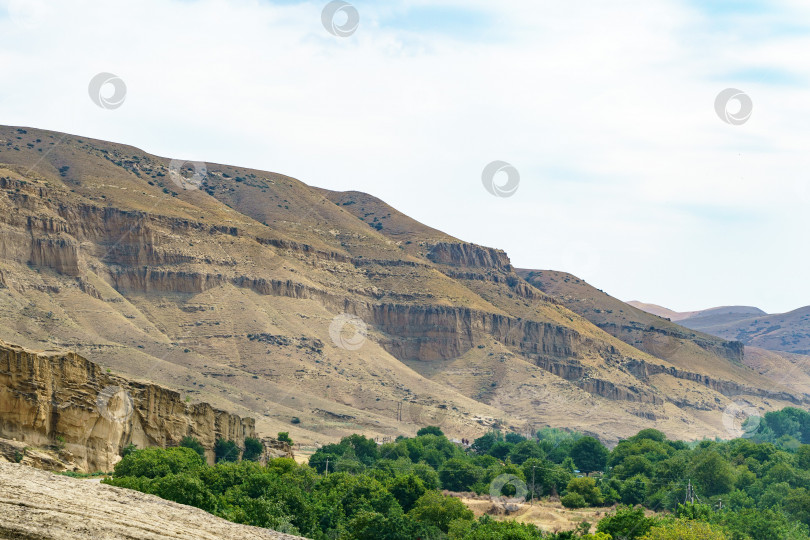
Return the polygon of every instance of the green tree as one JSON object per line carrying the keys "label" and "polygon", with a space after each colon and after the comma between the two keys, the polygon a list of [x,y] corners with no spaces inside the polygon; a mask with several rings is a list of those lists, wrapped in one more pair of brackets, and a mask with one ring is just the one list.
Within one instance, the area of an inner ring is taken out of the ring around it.
{"label": "green tree", "polygon": [[795,458],[797,467],[806,471],[810,471],[810,444],[803,444],[797,449]]}
{"label": "green tree", "polygon": [[514,447],[514,445],[510,443],[503,441],[499,441],[493,444],[488,453],[492,456],[499,460],[505,460],[510,453]]}
{"label": "green tree", "polygon": [[655,519],[646,517],[643,508],[619,507],[614,514],[609,514],[600,521],[597,526],[597,531],[609,534],[615,539],[619,539],[634,540],[642,537],[649,532],[656,521]]}
{"label": "green tree", "polygon": [[575,478],[570,481],[567,486],[567,491],[570,493],[576,493],[582,496],[587,504],[590,506],[597,506],[603,504],[604,501],[600,490],[596,485],[596,481],[592,478],[582,477],[584,478]]}
{"label": "green tree", "polygon": [[443,464],[439,471],[439,476],[443,488],[452,491],[469,491],[473,485],[482,480],[484,471],[465,460],[460,458],[455,458],[449,460]]}
{"label": "green tree", "polygon": [[454,540],[538,540],[544,537],[541,531],[535,525],[520,523],[513,520],[497,521],[485,514],[477,522],[468,520],[456,520],[451,523],[449,531],[449,537]]}
{"label": "green tree", "polygon": [[154,494],[162,498],[202,509],[212,513],[216,506],[216,499],[210,491],[199,478],[188,473],[181,474],[170,474],[159,479],[153,484],[152,491]]}
{"label": "green tree", "polygon": [[734,471],[730,464],[717,451],[711,450],[697,456],[693,469],[695,481],[706,495],[711,496],[727,493],[733,490],[735,481],[735,476]]}
{"label": "green tree", "polygon": [[656,525],[643,536],[641,540],[728,540],[731,538],[720,528],[705,522],[678,520],[674,520]]}
{"label": "green tree", "polygon": [[195,471],[205,466],[205,462],[193,449],[180,447],[166,449],[156,448],[148,448],[137,450],[129,454],[116,464],[114,468],[114,476],[118,478],[130,476],[135,477],[157,478],[169,475]]}
{"label": "green tree", "polygon": [[416,521],[435,526],[443,532],[447,533],[451,522],[458,519],[468,520],[472,520],[474,516],[472,512],[459,499],[452,497],[444,496],[437,492],[433,491],[428,491],[421,497],[416,502],[413,509],[407,515]]}
{"label": "green tree", "polygon": [[239,460],[240,450],[234,441],[221,439],[217,439],[214,446],[215,460],[217,463],[222,462],[235,462]]}
{"label": "green tree", "polygon": [[471,448],[476,454],[481,455],[488,454],[492,446],[501,439],[500,433],[493,431],[494,432],[489,432],[473,441]]}
{"label": "green tree", "polygon": [[709,521],[711,514],[711,509],[709,505],[696,503],[688,503],[686,504],[678,504],[677,508],[675,513],[676,517],[686,520]]}
{"label": "green tree", "polygon": [[264,447],[263,443],[259,440],[255,438],[247,437],[244,442],[245,448],[243,455],[243,459],[249,461],[258,461],[261,457],[264,451]]}
{"label": "green tree", "polygon": [[648,488],[648,479],[644,476],[638,475],[625,480],[621,487],[621,499],[623,504],[632,505],[641,504],[644,502]]}
{"label": "green tree", "polygon": [[410,511],[414,506],[416,502],[427,490],[422,480],[417,476],[413,474],[409,474],[397,477],[389,483],[388,489],[397,500],[400,505],[405,512]]}
{"label": "green tree", "polygon": [[517,443],[512,449],[509,454],[510,461],[518,465],[522,465],[527,460],[532,458],[537,459],[544,458],[545,454],[535,441],[529,440],[524,440]]}
{"label": "green tree", "polygon": [[281,442],[285,442],[290,445],[294,444],[292,439],[290,438],[289,433],[290,432],[279,432],[277,435],[277,440]]}
{"label": "green tree", "polygon": [[180,446],[191,449],[198,453],[205,460],[205,450],[202,444],[195,438],[190,436],[186,436],[181,439]]}
{"label": "green tree", "polygon": [[416,434],[417,436],[428,435],[444,436],[444,434],[438,426],[427,426],[418,430]]}
{"label": "green tree", "polygon": [[608,450],[602,443],[593,437],[585,436],[576,441],[571,449],[570,456],[581,471],[586,472],[600,471],[604,470],[607,464]]}

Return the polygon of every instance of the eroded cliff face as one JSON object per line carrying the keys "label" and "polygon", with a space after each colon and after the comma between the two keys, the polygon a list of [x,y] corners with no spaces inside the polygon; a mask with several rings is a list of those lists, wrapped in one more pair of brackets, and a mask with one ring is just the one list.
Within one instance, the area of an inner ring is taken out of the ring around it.
{"label": "eroded cliff face", "polygon": [[135,382],[104,372],[100,366],[74,353],[48,352],[35,352],[0,341],[0,437],[12,438],[36,446],[51,446],[60,450],[60,456],[86,471],[109,471],[120,458],[120,451],[131,442],[141,448],[151,446],[177,446],[184,436],[196,437],[205,448],[208,461],[213,463],[213,449],[216,438],[230,439],[242,445],[245,437],[256,437],[254,420],[216,409],[206,403],[187,404],[177,392],[156,385]]}
{"label": "eroded cliff face", "polygon": [[426,256],[434,263],[459,267],[486,268],[508,271],[512,269],[510,261],[507,255],[504,251],[468,243],[459,243],[442,242],[434,245]]}
{"label": "eroded cliff face", "polygon": [[[130,378],[148,375],[191,396],[256,417],[261,432],[289,431],[296,442],[322,442],[356,432],[387,437],[416,432],[422,415],[396,414],[403,403],[441,404],[447,433],[471,438],[498,419],[506,425],[544,424],[587,430],[610,440],[627,436],[650,419],[673,436],[722,436],[721,412],[729,396],[759,395],[771,383],[742,372],[739,347],[677,335],[706,361],[674,363],[666,347],[676,333],[652,335],[650,323],[633,327],[619,315],[625,307],[582,303],[584,295],[543,289],[514,269],[504,251],[464,242],[421,225],[368,195],[327,193],[278,174],[210,163],[200,190],[185,190],[170,179],[168,160],[119,145],[25,129],[0,128],[0,338],[38,350],[62,343]],[[112,377],[104,369],[83,367],[78,357],[20,351],[1,374],[15,390],[3,394],[3,435],[54,445],[60,436],[87,468],[107,468],[124,443],[168,445],[191,433],[210,450],[217,434],[241,442],[249,427],[207,407],[186,405],[177,393]],[[334,339],[332,324],[346,314],[356,315],[369,329],[359,348],[348,348]],[[691,416],[693,402],[717,414]],[[108,415],[98,413],[99,395]],[[546,395],[565,396],[558,400],[534,398]],[[166,369],[147,371],[157,361]]]}

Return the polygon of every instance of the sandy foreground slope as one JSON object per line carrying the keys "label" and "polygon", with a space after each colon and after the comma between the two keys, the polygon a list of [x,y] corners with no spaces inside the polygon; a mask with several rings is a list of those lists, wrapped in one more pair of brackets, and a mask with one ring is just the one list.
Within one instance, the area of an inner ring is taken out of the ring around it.
{"label": "sandy foreground slope", "polygon": [[264,529],[231,523],[199,509],[164,500],[157,497],[126,489],[109,486],[90,480],[81,480],[57,475],[18,464],[0,463],[0,538],[27,539],[196,539],[258,539],[291,540],[301,538]]}

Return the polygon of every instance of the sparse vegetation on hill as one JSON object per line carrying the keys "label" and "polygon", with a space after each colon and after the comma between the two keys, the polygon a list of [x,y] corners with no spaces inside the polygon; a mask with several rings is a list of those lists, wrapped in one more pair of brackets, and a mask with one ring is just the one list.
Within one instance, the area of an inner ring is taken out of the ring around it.
{"label": "sparse vegetation on hill", "polygon": [[[767,378],[741,361],[741,347],[638,311],[567,274],[516,270],[504,251],[467,242],[423,225],[370,194],[321,190],[281,174],[207,162],[204,177],[193,181],[194,167],[184,164],[178,178],[171,161],[128,146],[29,128],[0,126],[0,295],[0,338],[36,350],[63,347],[103,364],[104,371],[131,379],[146,379],[176,390],[183,405],[210,404],[256,420],[256,432],[288,431],[295,442],[335,441],[358,430],[381,439],[436,423],[451,437],[474,439],[493,427],[567,426],[614,443],[651,424],[674,438],[724,437],[723,412],[735,396],[762,410],[809,403],[810,397],[779,362],[770,364]],[[361,319],[368,331],[357,349],[334,337],[344,314]],[[210,438],[196,431],[210,458],[215,436],[243,440],[242,433],[219,433]]]}
{"label": "sparse vegetation on hill", "polygon": [[[767,426],[782,426],[779,444],[741,439],[690,444],[669,440],[659,430],[645,429],[609,451],[597,440],[561,430],[542,429],[531,439],[512,433],[489,432],[467,448],[450,441],[435,428],[425,429],[422,435],[381,444],[356,434],[319,449],[305,466],[286,458],[272,460],[265,466],[246,460],[209,466],[190,448],[135,450],[119,463],[109,484],[132,488],[203,509],[230,520],[319,539],[404,539],[421,538],[465,540],[514,539],[665,540],[669,539],[796,540],[810,536],[810,445],[802,444],[806,411],[787,410],[772,414],[765,422]],[[549,533],[531,525],[483,517],[476,520],[460,499],[440,493],[441,489],[457,492],[476,492],[513,505],[525,500],[562,496],[563,504],[571,506],[617,506],[596,524],[596,532],[590,535],[587,523],[572,531]],[[594,470],[588,477],[577,466]]]}

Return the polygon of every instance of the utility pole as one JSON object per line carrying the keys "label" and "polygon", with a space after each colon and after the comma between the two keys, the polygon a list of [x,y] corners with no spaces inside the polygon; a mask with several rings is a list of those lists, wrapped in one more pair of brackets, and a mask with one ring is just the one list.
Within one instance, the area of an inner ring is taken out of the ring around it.
{"label": "utility pole", "polygon": [[328,457],[326,461],[325,476],[328,477],[328,470],[329,460]]}
{"label": "utility pole", "polygon": [[722,511],[722,499],[719,499],[718,502],[718,511]]}
{"label": "utility pole", "polygon": [[693,487],[691,484],[691,478],[688,482],[688,484],[686,494],[685,503],[687,503],[694,504],[694,500],[695,496]]}

